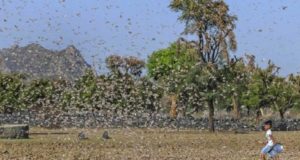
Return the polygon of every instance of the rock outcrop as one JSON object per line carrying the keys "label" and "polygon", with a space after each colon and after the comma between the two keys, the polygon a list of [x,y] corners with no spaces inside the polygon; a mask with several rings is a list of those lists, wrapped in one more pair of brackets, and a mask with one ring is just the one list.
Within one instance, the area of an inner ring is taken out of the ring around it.
{"label": "rock outcrop", "polygon": [[83,58],[79,51],[74,46],[70,46],[63,50],[59,51],[55,51],[46,49],[38,44],[31,44],[24,47],[14,46],[10,48],[2,49],[0,51],[0,72],[9,73],[19,73],[27,75],[31,79],[45,78],[56,79],[74,80],[78,78],[84,74],[85,70],[90,68],[90,67]]}

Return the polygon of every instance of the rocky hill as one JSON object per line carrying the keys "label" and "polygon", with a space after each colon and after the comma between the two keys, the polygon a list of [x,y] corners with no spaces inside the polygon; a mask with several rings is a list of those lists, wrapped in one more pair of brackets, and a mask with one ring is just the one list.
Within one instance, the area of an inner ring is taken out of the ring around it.
{"label": "rocky hill", "polygon": [[49,50],[45,48],[38,44],[31,44],[24,47],[14,46],[10,48],[2,49],[0,51],[0,72],[9,73],[22,73],[28,75],[29,79],[43,78],[60,79],[64,79],[73,81],[78,78],[84,74],[85,70],[90,68],[90,65],[88,65],[78,50],[74,46],[70,46],[65,49],[58,51]]}

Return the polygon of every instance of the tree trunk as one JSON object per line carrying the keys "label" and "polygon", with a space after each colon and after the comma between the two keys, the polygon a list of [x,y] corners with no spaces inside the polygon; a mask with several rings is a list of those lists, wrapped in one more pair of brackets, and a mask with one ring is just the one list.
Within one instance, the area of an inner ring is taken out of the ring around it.
{"label": "tree trunk", "polygon": [[235,118],[238,119],[240,119],[241,118],[240,107],[239,101],[237,97],[236,96],[232,96],[233,108],[235,114]]}
{"label": "tree trunk", "polygon": [[278,110],[281,120],[285,119],[284,118],[285,111],[282,109],[281,110],[277,103],[274,103],[274,105],[276,108],[276,110]]}
{"label": "tree trunk", "polygon": [[284,118],[285,111],[284,113],[284,111],[280,109],[279,112],[281,120],[285,119]]}
{"label": "tree trunk", "polygon": [[261,112],[260,109],[257,109],[256,112],[256,124],[259,124],[261,116]]}
{"label": "tree trunk", "polygon": [[171,101],[171,105],[170,114],[171,118],[176,118],[177,116],[177,96],[175,95],[171,95],[170,97]]}
{"label": "tree trunk", "polygon": [[261,116],[264,117],[265,115],[263,108],[260,108]]}
{"label": "tree trunk", "polygon": [[181,109],[182,115],[184,118],[186,116],[187,108],[186,106],[179,106],[183,109]]}
{"label": "tree trunk", "polygon": [[250,116],[250,108],[251,107],[247,106],[247,116]]}
{"label": "tree trunk", "polygon": [[214,132],[215,131],[214,122],[214,105],[213,100],[208,100],[209,115],[209,117],[208,121],[209,119],[208,124],[209,130],[210,132]]}

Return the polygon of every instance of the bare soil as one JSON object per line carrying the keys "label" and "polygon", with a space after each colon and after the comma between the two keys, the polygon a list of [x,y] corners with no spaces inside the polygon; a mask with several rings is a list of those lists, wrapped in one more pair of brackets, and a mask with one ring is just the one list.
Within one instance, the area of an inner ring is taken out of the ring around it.
{"label": "bare soil", "polygon": [[[101,137],[105,129],[70,129],[50,130],[39,128],[34,128],[30,130],[30,139],[18,140],[10,140],[0,139],[0,160],[16,159],[47,160],[55,159],[62,160],[92,159],[99,160],[148,160],[152,159],[163,160],[185,160],[189,159],[200,160],[257,160],[262,144],[255,143],[258,141],[264,141],[264,132],[252,132],[248,134],[237,134],[229,132],[220,132],[212,134],[207,132],[192,130],[151,129],[107,129],[112,139],[104,140]],[[284,144],[286,150],[280,155],[280,159],[289,160],[298,160],[300,156],[300,132],[274,132],[274,135],[277,140]],[[84,131],[89,139],[80,141],[77,136],[80,131]]]}

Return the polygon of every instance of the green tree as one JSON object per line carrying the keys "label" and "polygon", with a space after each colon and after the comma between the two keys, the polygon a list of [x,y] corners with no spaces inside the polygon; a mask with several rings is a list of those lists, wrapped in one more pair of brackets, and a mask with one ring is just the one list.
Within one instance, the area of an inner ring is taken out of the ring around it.
{"label": "green tree", "polygon": [[232,105],[236,120],[241,118],[240,106],[241,108],[241,101],[243,93],[247,90],[247,87],[249,83],[249,79],[251,72],[247,72],[249,71],[243,59],[235,59],[237,60],[232,60],[231,64],[229,66],[225,66],[223,69],[223,75],[225,83],[221,84],[220,88],[223,92],[222,96],[220,97],[223,102],[230,102],[224,107],[231,106]]}
{"label": "green tree", "polygon": [[110,104],[114,113],[121,111],[122,114],[129,115],[141,111],[149,110],[153,112],[158,111],[160,107],[158,103],[161,96],[161,89],[158,87],[147,78],[142,76],[142,72],[145,66],[145,62],[135,57],[123,57],[115,55],[109,56],[106,60],[106,64],[110,71],[110,72],[105,79],[105,86],[103,86],[105,91],[104,95],[106,103]]}
{"label": "green tree", "polygon": [[191,69],[191,67],[195,65],[198,59],[197,54],[196,56],[195,51],[192,47],[189,49],[186,44],[181,47],[179,47],[183,44],[177,43],[172,43],[168,48],[162,49],[159,50],[152,53],[149,58],[147,64],[148,73],[149,77],[150,77],[156,80],[165,80],[170,76],[177,76],[173,73],[183,72],[187,70]]}
{"label": "green tree", "polygon": [[[76,83],[75,88],[75,92],[73,92],[74,95],[78,95],[75,98],[76,103],[75,106],[80,109],[90,109],[95,107],[93,101],[99,95],[95,94],[97,89],[97,77],[93,72],[92,70],[86,70],[86,71],[85,75],[80,78]],[[66,96],[69,94],[65,94],[66,97],[64,97],[68,99],[70,97]]]}
{"label": "green tree", "polygon": [[271,95],[270,92],[270,88],[273,82],[277,77],[279,68],[270,61],[269,60],[268,65],[265,69],[256,67],[253,71],[253,72],[250,78],[250,81],[247,87],[248,88],[247,92],[244,92],[242,100],[245,105],[256,110],[256,118],[258,122],[259,117],[264,114],[262,109],[265,108],[271,107],[272,103]]}
{"label": "green tree", "polygon": [[160,111],[161,108],[160,103],[159,103],[162,97],[163,93],[163,88],[162,88],[158,86],[154,83],[147,77],[143,77],[135,82],[135,84],[134,91],[131,96],[134,97],[135,97],[135,104],[138,104],[143,106],[138,108],[140,108],[145,109],[151,112],[156,112]]}
{"label": "green tree", "polygon": [[[206,99],[209,111],[209,125],[210,131],[214,132],[214,114],[218,85],[222,77],[219,77],[219,68],[229,63],[229,51],[235,51],[237,46],[234,33],[233,31],[235,27],[236,16],[230,15],[228,5],[222,0],[171,0],[170,8],[176,12],[180,12],[179,20],[186,23],[184,33],[189,34],[196,35],[198,39],[197,45],[196,46],[197,52],[200,58],[200,65],[194,68],[200,71],[192,72],[202,75],[191,74],[193,82],[197,82],[201,89],[203,87],[203,94]],[[196,79],[201,79],[204,81],[194,80]]]}
{"label": "green tree", "polygon": [[12,75],[4,74],[0,73],[0,112],[9,113],[11,113],[17,110],[23,109],[24,105],[23,106],[20,100],[21,93],[24,87],[24,82],[23,84],[24,77],[23,75],[17,74],[10,74]]}
{"label": "green tree", "polygon": [[293,83],[294,82],[294,77],[290,76],[289,79],[288,79],[281,77],[276,77],[273,81],[270,86],[269,93],[270,91],[270,98],[273,104],[273,109],[279,113],[281,119],[284,119],[284,115],[286,111],[294,107],[299,107],[300,103],[299,98],[300,100],[300,95],[298,91],[297,90],[298,87]]}
{"label": "green tree", "polygon": [[172,102],[171,109],[171,116],[176,118],[176,113],[178,109],[177,106],[179,95],[183,86],[185,82],[186,76],[191,69],[196,63],[199,59],[194,46],[182,38],[180,38],[176,43],[172,43],[168,48],[163,49],[153,52],[150,56],[147,63],[148,75],[149,77],[154,79],[159,85],[166,89],[165,93],[169,98]]}

